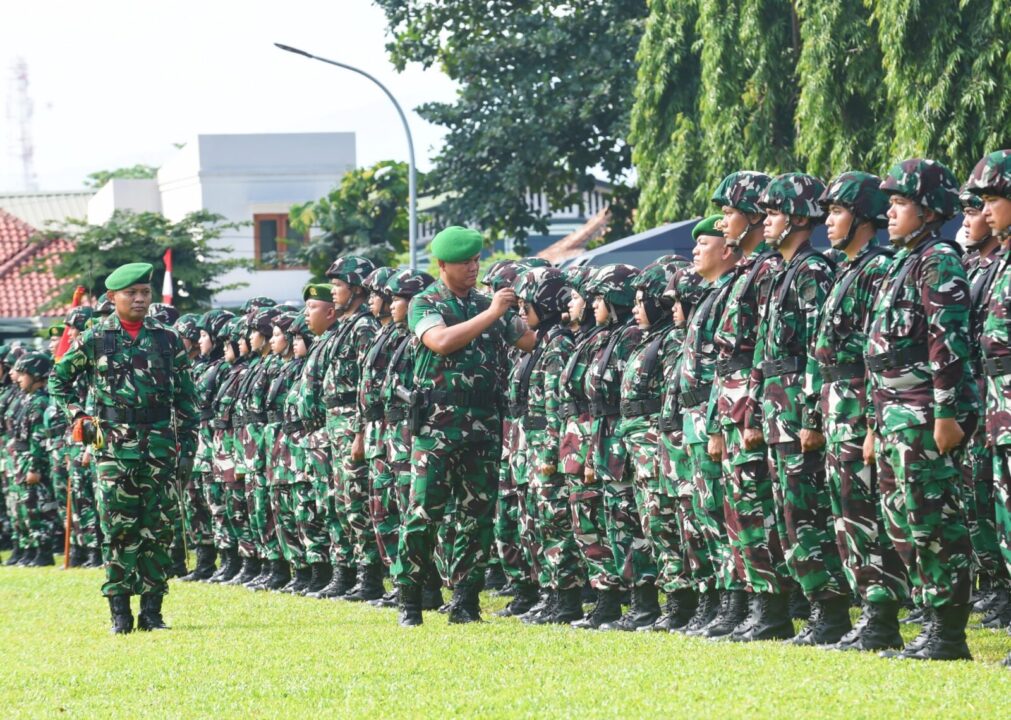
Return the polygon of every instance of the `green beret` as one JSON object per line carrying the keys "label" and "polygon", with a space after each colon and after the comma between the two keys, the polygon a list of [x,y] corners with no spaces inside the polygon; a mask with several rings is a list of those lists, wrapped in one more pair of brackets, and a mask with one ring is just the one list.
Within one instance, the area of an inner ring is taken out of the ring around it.
{"label": "green beret", "polygon": [[717,222],[723,218],[722,214],[715,214],[705,218],[696,224],[692,231],[693,240],[698,240],[699,236],[704,235],[724,238],[724,232],[717,228]]}
{"label": "green beret", "polygon": [[142,283],[150,284],[154,267],[149,263],[129,263],[121,266],[108,276],[105,282],[105,286],[107,290],[114,291],[122,290],[135,284]]}
{"label": "green beret", "polygon": [[484,244],[482,235],[476,230],[458,226],[451,226],[444,229],[435,236],[430,245],[430,252],[436,259],[452,263],[464,262],[480,254]]}
{"label": "green beret", "polygon": [[318,300],[333,303],[332,286],[328,284],[319,283],[321,284],[310,284],[306,286],[303,291],[303,300]]}

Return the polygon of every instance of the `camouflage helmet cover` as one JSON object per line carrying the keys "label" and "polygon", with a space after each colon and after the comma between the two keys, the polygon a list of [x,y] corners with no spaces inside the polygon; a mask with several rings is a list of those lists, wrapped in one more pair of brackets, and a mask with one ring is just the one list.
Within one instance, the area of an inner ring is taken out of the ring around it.
{"label": "camouflage helmet cover", "polygon": [[542,266],[525,271],[517,281],[515,287],[517,297],[524,302],[532,305],[540,311],[548,314],[559,313],[563,311],[568,302],[570,290],[566,283],[564,274],[557,268]]}
{"label": "camouflage helmet cover", "polygon": [[663,298],[671,308],[676,303],[680,303],[686,315],[697,305],[706,287],[706,280],[690,265],[678,269],[670,279],[663,293]]}
{"label": "camouflage helmet cover", "polygon": [[661,298],[673,276],[680,268],[688,265],[687,261],[677,255],[668,255],[660,258],[645,267],[635,280],[633,285],[636,290],[642,290],[645,297]]}
{"label": "camouflage helmet cover", "polygon": [[347,255],[336,259],[326,272],[326,277],[332,280],[340,280],[351,286],[363,286],[365,280],[376,267],[372,261],[365,257],[357,255]]}
{"label": "camouflage helmet cover", "polygon": [[990,153],[981,159],[974,168],[965,186],[965,190],[975,195],[990,194],[1011,199],[1011,150],[1005,149]]}
{"label": "camouflage helmet cover", "polygon": [[952,172],[945,165],[933,160],[917,158],[912,158],[897,163],[891,167],[880,186],[881,190],[890,195],[895,194],[908,198],[921,206],[934,211],[945,219],[953,217],[956,213],[958,206],[958,184]]}
{"label": "camouflage helmet cover", "polygon": [[247,314],[256,309],[271,307],[275,306],[277,303],[271,298],[263,296],[258,296],[249,299],[243,303],[240,309],[242,314]]}
{"label": "camouflage helmet cover", "polygon": [[426,272],[414,271],[407,269],[395,273],[387,280],[386,290],[390,295],[404,297],[412,297],[435,282],[434,278]]}
{"label": "camouflage helmet cover", "polygon": [[847,208],[857,217],[871,222],[877,229],[887,227],[888,196],[880,190],[881,179],[876,175],[859,171],[848,171],[842,173],[832,180],[821,195],[819,202],[826,211],[832,205],[838,205]]}
{"label": "camouflage helmet cover", "polygon": [[200,328],[206,332],[211,338],[219,342],[223,341],[227,336],[229,323],[235,318],[235,315],[229,311],[222,309],[215,309],[207,312],[200,318]]}
{"label": "camouflage helmet cover", "polygon": [[388,295],[387,282],[396,272],[393,268],[382,266],[376,268],[366,276],[362,284],[368,290],[384,296]]}
{"label": "camouflage helmet cover", "polygon": [[13,369],[18,372],[27,374],[39,379],[46,377],[52,369],[53,364],[52,357],[47,353],[36,351],[28,351],[21,355],[14,364]]}
{"label": "camouflage helmet cover", "polygon": [[625,264],[611,264],[600,267],[586,285],[587,292],[590,296],[599,295],[604,297],[605,301],[617,306],[631,307],[634,303],[635,290],[634,285],[635,279],[639,273],[638,268]]}
{"label": "camouflage helmet cover", "polygon": [[806,217],[818,222],[825,217],[825,212],[819,201],[825,190],[824,184],[817,178],[806,173],[788,172],[777,176],[770,181],[760,196],[758,203],[763,209],[777,210],[788,215]]}
{"label": "camouflage helmet cover", "polygon": [[765,173],[750,171],[738,171],[730,174],[723,179],[713,194],[711,201],[718,207],[729,206],[748,214],[763,213],[758,201],[763,192],[770,181],[770,177]]}
{"label": "camouflage helmet cover", "polygon": [[180,313],[178,309],[171,305],[163,303],[152,303],[149,307],[147,315],[154,318],[164,325],[171,326],[179,319]]}
{"label": "camouflage helmet cover", "polygon": [[968,182],[960,188],[959,196],[959,200],[963,209],[967,209],[971,208],[982,211],[984,207],[984,203],[980,194],[974,193],[968,189]]}
{"label": "camouflage helmet cover", "polygon": [[88,328],[94,315],[94,309],[89,306],[80,306],[71,309],[67,315],[65,322],[68,327],[72,327],[78,331],[82,331]]}
{"label": "camouflage helmet cover", "polygon": [[594,270],[592,266],[585,265],[583,266],[575,266],[566,268],[563,272],[567,283],[573,290],[582,296],[586,291],[586,284],[593,274]]}
{"label": "camouflage helmet cover", "polygon": [[180,316],[173,327],[179,335],[184,338],[193,342],[198,341],[200,328],[199,323],[200,319],[198,315],[191,313],[187,313]]}

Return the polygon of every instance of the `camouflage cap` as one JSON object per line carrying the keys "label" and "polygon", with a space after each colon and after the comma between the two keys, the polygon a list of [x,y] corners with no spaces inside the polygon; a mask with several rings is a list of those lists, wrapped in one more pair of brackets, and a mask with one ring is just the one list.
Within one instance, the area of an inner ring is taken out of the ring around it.
{"label": "camouflage cap", "polygon": [[388,291],[386,287],[389,278],[397,272],[392,268],[384,266],[377,267],[364,278],[362,285],[368,290],[384,296],[388,295]]}
{"label": "camouflage cap", "polygon": [[819,202],[826,212],[831,205],[837,205],[847,208],[858,218],[872,222],[877,229],[887,227],[888,196],[880,190],[881,180],[877,175],[859,171],[848,171],[842,173],[832,180],[821,195]]}
{"label": "camouflage cap", "polygon": [[357,255],[348,255],[336,259],[325,273],[326,277],[332,280],[340,280],[351,286],[362,286],[366,278],[376,267],[372,261],[365,257]]}
{"label": "camouflage cap", "polygon": [[92,307],[88,306],[80,306],[71,309],[65,319],[66,325],[80,331],[82,331],[90,327],[91,321],[94,315],[94,311]]}
{"label": "camouflage cap", "polygon": [[945,165],[933,160],[917,158],[912,158],[897,163],[891,167],[880,186],[881,190],[890,195],[895,194],[905,197],[928,209],[933,210],[946,220],[956,214],[958,206],[958,185],[954,175]]}
{"label": "camouflage cap", "polygon": [[246,314],[255,309],[270,307],[277,305],[276,301],[268,297],[262,296],[258,296],[249,299],[243,303],[240,309],[241,313]]}
{"label": "camouflage cap", "polygon": [[414,271],[406,269],[398,272],[391,276],[386,283],[386,289],[389,295],[409,298],[415,295],[435,282],[434,278],[426,272]]}
{"label": "camouflage cap", "polygon": [[824,218],[825,212],[819,201],[825,190],[824,184],[816,177],[801,172],[788,172],[776,176],[767,185],[760,197],[758,203],[761,208],[775,210],[793,216],[807,217],[814,221],[819,221]]}
{"label": "camouflage cap", "polygon": [[966,190],[976,195],[989,194],[1007,198],[1011,198],[1011,150],[1005,149],[992,152],[985,156],[976,164],[965,186]]}
{"label": "camouflage cap", "polygon": [[570,290],[566,283],[563,273],[556,268],[542,266],[525,271],[517,281],[515,287],[517,297],[524,302],[534,306],[540,315],[547,315],[561,313],[568,303]]}
{"label": "camouflage cap", "polygon": [[163,303],[152,303],[149,307],[147,315],[154,318],[166,326],[171,326],[180,318],[180,313],[178,309],[171,305]]}
{"label": "camouflage cap", "polygon": [[770,178],[767,174],[759,172],[742,170],[730,174],[723,179],[713,194],[711,201],[718,207],[730,206],[745,213],[764,213],[758,203],[760,196],[770,182]]}
{"label": "camouflage cap", "polygon": [[21,355],[16,361],[13,367],[16,372],[27,374],[39,379],[46,377],[52,369],[53,363],[52,357],[47,353],[36,351],[28,351]]}
{"label": "camouflage cap", "polygon": [[200,325],[200,317],[192,313],[187,313],[180,316],[174,325],[176,332],[183,338],[194,342],[199,339]]}
{"label": "camouflage cap", "polygon": [[611,264],[600,267],[586,286],[587,291],[590,296],[603,296],[606,302],[618,306],[631,307],[634,303],[635,290],[634,285],[635,279],[639,273],[639,269],[627,264]]}
{"label": "camouflage cap", "polygon": [[685,314],[689,314],[701,298],[706,288],[706,280],[691,266],[684,266],[676,271],[672,276],[663,292],[662,297],[667,307],[672,307],[676,303],[680,303]]}

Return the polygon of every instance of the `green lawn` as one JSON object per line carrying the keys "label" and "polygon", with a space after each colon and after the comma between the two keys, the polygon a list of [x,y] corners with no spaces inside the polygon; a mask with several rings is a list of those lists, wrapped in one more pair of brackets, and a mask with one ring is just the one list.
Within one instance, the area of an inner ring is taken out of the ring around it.
{"label": "green lawn", "polygon": [[[976,663],[919,663],[882,660],[872,656],[779,646],[721,644],[669,635],[592,633],[557,627],[527,627],[514,620],[491,619],[481,626],[450,627],[443,616],[427,612],[424,627],[407,631],[397,626],[395,612],[335,601],[322,601],[222,587],[174,582],[164,605],[172,631],[114,637],[109,633],[107,605],[99,593],[100,571],[0,568],[0,711],[3,717],[90,718],[188,717],[295,718],[334,717],[591,717],[840,718],[1008,718],[1011,672],[996,665],[1011,647],[1011,638],[1002,632],[974,631],[970,640]],[[500,598],[485,601],[486,616],[505,603]]]}

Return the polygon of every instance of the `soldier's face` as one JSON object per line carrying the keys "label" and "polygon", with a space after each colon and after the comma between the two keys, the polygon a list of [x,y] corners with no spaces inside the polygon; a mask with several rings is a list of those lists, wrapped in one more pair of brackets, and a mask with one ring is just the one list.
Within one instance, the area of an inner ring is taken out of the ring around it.
{"label": "soldier's face", "polygon": [[240,355],[240,356],[244,356],[250,353],[250,347],[249,342],[246,337],[242,336],[237,343]]}
{"label": "soldier's face", "polygon": [[640,290],[636,292],[635,301],[632,312],[638,326],[644,330],[649,328],[651,324],[644,306],[644,297],[642,291]]}
{"label": "soldier's face", "polygon": [[380,318],[387,314],[385,306],[386,302],[384,297],[374,292],[370,294],[368,303],[369,309],[372,315],[377,318]]}
{"label": "soldier's face", "polygon": [[271,351],[275,354],[280,355],[284,354],[288,346],[287,338],[284,332],[278,327],[274,325],[269,343]]}
{"label": "soldier's face", "polygon": [[967,207],[963,209],[963,218],[962,227],[964,231],[966,240],[968,246],[974,246],[980,243],[991,233],[991,229],[987,221],[983,211],[972,207]]}
{"label": "soldier's face", "polygon": [[324,301],[311,299],[306,302],[306,322],[312,332],[317,335],[321,335],[324,332],[332,325],[336,318],[335,304]]}
{"label": "soldier's face", "polygon": [[887,214],[888,220],[888,231],[890,238],[896,239],[904,237],[916,232],[922,226],[924,221],[922,208],[911,200],[902,196],[892,194],[890,198],[890,206]]}
{"label": "soldier's face", "polygon": [[258,331],[254,331],[250,336],[250,341],[251,349],[255,352],[261,352],[268,340]]}
{"label": "soldier's face", "polygon": [[409,299],[404,297],[394,296],[391,302],[390,310],[392,321],[396,323],[401,323],[406,320],[409,303]]}
{"label": "soldier's face", "polygon": [[199,344],[199,350],[202,355],[208,355],[212,352],[213,346],[213,342],[209,335],[206,331],[202,330],[200,332],[198,344]]}
{"label": "soldier's face", "polygon": [[480,260],[480,254],[475,256],[463,262],[451,263],[439,260],[440,273],[444,281],[452,288],[461,290],[474,288],[476,286]]}
{"label": "soldier's face", "polygon": [[990,228],[995,232],[1002,232],[1011,226],[1011,200],[1003,197],[990,195],[983,195],[984,204],[983,217]]}
{"label": "soldier's face", "polygon": [[595,322],[599,325],[606,325],[610,318],[610,313],[603,296],[596,296],[593,300],[592,306],[594,313]]}
{"label": "soldier's face", "polygon": [[58,346],[60,341],[60,336],[50,337],[48,341],[49,349],[50,354],[54,354]]}
{"label": "soldier's face", "polygon": [[729,249],[726,245],[725,239],[718,236],[700,235],[693,250],[693,264],[697,272],[706,279],[714,279],[719,276],[723,267],[730,255]]}
{"label": "soldier's face", "polygon": [[225,361],[230,362],[234,362],[237,358],[237,357],[234,351],[232,343],[229,342],[225,344],[223,355]]}
{"label": "soldier's face", "polygon": [[121,290],[107,292],[109,298],[113,303],[118,316],[130,322],[139,322],[143,320],[152,302],[152,289],[150,285],[139,283]]}
{"label": "soldier's face", "polygon": [[586,300],[578,293],[574,291],[570,293],[570,298],[567,306],[569,317],[575,321],[581,321],[586,308]]}
{"label": "soldier's face", "polygon": [[16,373],[15,381],[19,388],[24,392],[29,392],[34,384],[34,377],[26,373]]}
{"label": "soldier's face", "polygon": [[843,206],[834,204],[830,206],[825,222],[828,238],[834,247],[845,240],[854,221],[854,217],[851,211],[847,208]]}
{"label": "soldier's face", "polygon": [[717,227],[721,230],[729,237],[735,238],[740,237],[748,230],[750,224],[749,217],[741,211],[735,208],[728,206],[722,206],[723,219],[718,222]]}
{"label": "soldier's face", "polygon": [[763,233],[766,241],[770,241],[777,242],[780,237],[788,228],[790,220],[790,216],[775,209],[768,209],[763,226]]}
{"label": "soldier's face", "polygon": [[341,280],[334,279],[332,282],[332,291],[334,304],[343,307],[348,305],[353,295],[353,289],[349,284]]}
{"label": "soldier's face", "polygon": [[528,327],[532,328],[537,328],[540,324],[540,319],[534,307],[520,300],[519,305],[520,310],[524,315]]}
{"label": "soldier's face", "polygon": [[680,302],[675,302],[673,308],[672,312],[674,324],[678,327],[684,327],[686,322],[685,314],[682,306]]}
{"label": "soldier's face", "polygon": [[293,344],[293,355],[300,358],[306,356],[308,349],[303,338],[300,336],[295,336]]}

